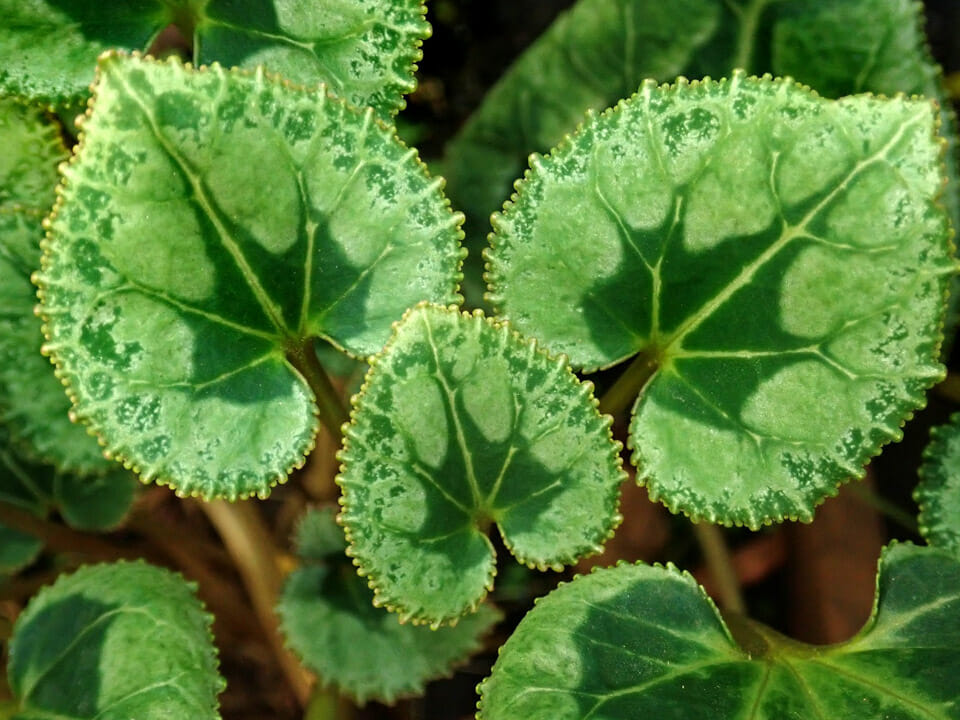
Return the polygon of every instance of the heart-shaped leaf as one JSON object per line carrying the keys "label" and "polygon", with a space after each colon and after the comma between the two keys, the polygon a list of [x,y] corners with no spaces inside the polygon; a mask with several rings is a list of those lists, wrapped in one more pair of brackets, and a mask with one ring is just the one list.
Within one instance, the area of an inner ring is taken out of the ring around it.
{"label": "heart-shaped leaf", "polygon": [[914,0],[775,0],[579,0],[538,38],[502,77],[447,148],[448,195],[467,215],[467,234],[472,260],[477,258],[488,228],[487,219],[509,195],[511,183],[523,170],[530,152],[545,152],[574,130],[588,108],[600,110],[635,92],[645,77],[668,83],[678,76],[722,76],[739,67],[757,75],[765,72],[794,78],[831,98],[862,92],[922,94],[940,101],[942,129],[950,144],[946,168],[952,184],[944,199],[955,226],[960,226],[955,149],[956,127],[948,96],[943,89],[939,69],[927,50],[922,5]]}
{"label": "heart-shaped leaf", "polygon": [[127,720],[131,718],[189,718],[193,720],[219,719],[217,696],[225,685],[217,670],[217,655],[209,634],[212,620],[195,597],[193,587],[174,573],[141,563],[120,563],[85,567],[40,591],[18,618],[11,641],[7,671],[10,687],[21,705],[15,720]]}
{"label": "heart-shaped leaf", "polygon": [[322,337],[358,356],[373,353],[387,340],[392,322],[418,300],[458,301],[460,216],[451,213],[440,186],[389,128],[324,93],[298,90],[262,74],[187,69],[174,60],[165,63],[108,55],[102,59],[95,99],[76,159],[66,167],[38,279],[50,350],[72,395],[77,416],[91,424],[111,453],[149,479],[172,485],[181,493],[230,498],[267,493],[311,449],[316,425],[314,395],[301,373],[316,375],[313,339]]}
{"label": "heart-shaped leaf", "polygon": [[373,359],[363,390],[354,399],[354,410],[340,455],[343,521],[356,562],[376,592],[376,602],[400,612],[403,619],[436,624],[453,619],[476,607],[493,584],[496,558],[486,530],[496,523],[507,547],[521,562],[544,569],[571,563],[585,554],[597,552],[621,518],[616,512],[620,482],[625,478],[619,455],[620,445],[611,439],[610,417],[598,414],[590,383],[579,383],[562,358],[554,359],[507,328],[477,314],[470,316],[451,309],[422,305],[409,311],[382,353]]}
{"label": "heart-shaped leaf", "polygon": [[920,469],[921,480],[914,493],[914,498],[920,508],[919,519],[920,531],[929,544],[951,550],[960,556],[960,413],[951,416],[950,423],[931,429],[931,441],[924,453],[924,462]]}
{"label": "heart-shaped leaf", "polygon": [[321,3],[284,0],[239,3],[227,0],[0,0],[0,91],[54,104],[75,104],[87,95],[97,56],[108,49],[147,50],[163,29],[174,23],[193,45],[192,59],[197,65],[214,62],[251,68],[261,65],[294,81],[309,85],[325,83],[342,97],[359,106],[372,105],[384,118],[394,114],[404,106],[403,94],[413,91],[415,64],[421,57],[420,44],[430,33],[424,0],[325,0]]}
{"label": "heart-shaped leaf", "polygon": [[400,696],[420,694],[426,681],[448,674],[454,665],[463,661],[480,647],[480,641],[498,619],[499,614],[486,604],[453,627],[442,627],[435,630],[422,626],[400,624],[396,615],[372,606],[373,594],[343,553],[346,546],[342,530],[336,525],[333,511],[309,511],[300,524],[298,554],[315,562],[297,570],[288,579],[277,608],[288,644],[324,682],[333,685],[362,704],[371,699],[392,704]]}
{"label": "heart-shaped leaf", "polygon": [[103,457],[97,442],[81,427],[70,422],[68,416],[70,404],[48,361],[40,353],[43,336],[39,319],[34,316],[36,290],[29,277],[40,265],[41,218],[52,207],[57,179],[56,166],[68,155],[54,125],[39,110],[10,99],[0,99],[0,146],[5,150],[0,156],[0,418],[21,445],[35,458],[55,464],[64,471],[103,472],[111,466]]}
{"label": "heart-shaped leaf", "polygon": [[490,297],[515,326],[584,368],[606,367],[638,354],[625,381],[643,389],[630,426],[634,460],[654,498],[697,519],[755,526],[784,518],[810,519],[815,505],[864,465],[925,400],[924,393],[944,372],[937,362],[946,289],[954,270],[947,218],[937,200],[944,183],[934,107],[925,101],[857,96],[837,101],[825,100],[793,82],[748,78],[738,72],[732,79],[659,88],[648,82],[635,97],[586,124],[548,157],[538,158],[496,224],[488,257]]}
{"label": "heart-shaped leaf", "polygon": [[875,611],[861,632],[848,642],[826,647],[808,646],[786,638],[757,623],[742,620],[731,628],[744,645],[739,647],[711,601],[688,574],[646,565],[621,565],[578,578],[540,600],[503,647],[491,675],[481,686],[480,720],[556,720],[560,718],[627,720],[644,717],[681,718],[806,720],[810,718],[842,718],[848,720],[957,718],[960,711],[960,622],[960,562],[946,552],[909,545],[896,545],[885,550],[880,561]]}

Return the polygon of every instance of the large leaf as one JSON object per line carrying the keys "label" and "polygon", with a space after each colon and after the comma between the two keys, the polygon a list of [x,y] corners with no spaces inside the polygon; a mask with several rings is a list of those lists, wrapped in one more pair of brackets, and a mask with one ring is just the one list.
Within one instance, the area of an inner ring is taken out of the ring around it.
{"label": "large leaf", "polygon": [[35,317],[36,291],[29,277],[40,265],[41,218],[53,204],[57,180],[56,165],[68,156],[54,124],[38,110],[9,99],[0,101],[0,146],[5,150],[0,156],[0,419],[34,458],[54,463],[64,471],[101,472],[111,467],[95,440],[81,427],[70,422],[68,415],[70,404],[48,361],[40,353],[43,336],[39,319]]}
{"label": "large leaf", "polygon": [[[487,219],[508,196],[511,182],[522,173],[529,152],[545,152],[575,128],[588,108],[600,110],[635,92],[644,78],[672,82],[676,76],[724,76],[735,68],[792,77],[831,97],[861,92],[923,94],[938,99],[951,147],[947,163],[950,179],[956,179],[955,126],[936,66],[926,49],[921,3],[911,0],[705,0],[580,0],[529,48],[495,86],[448,148],[449,194],[457,206],[466,211],[471,258],[478,258],[482,239],[489,230]],[[946,199],[955,226],[960,226],[957,186],[955,182]]]}
{"label": "large leaf", "polygon": [[396,615],[373,606],[373,593],[343,553],[346,547],[342,530],[335,524],[333,511],[309,511],[300,524],[298,555],[313,562],[295,571],[288,580],[277,608],[288,644],[321,679],[362,703],[370,699],[391,703],[398,697],[422,693],[425,682],[449,673],[454,665],[463,661],[480,647],[480,639],[498,619],[499,613],[485,605],[453,627],[443,627],[435,630],[422,626],[400,624]]}
{"label": "large leaf", "polygon": [[374,358],[362,392],[354,398],[353,422],[346,430],[341,459],[342,518],[357,564],[377,593],[376,602],[401,612],[402,619],[439,624],[475,608],[493,584],[496,557],[486,531],[496,523],[507,547],[523,563],[545,569],[571,563],[584,554],[597,552],[620,519],[616,511],[619,485],[625,477],[619,457],[620,445],[611,439],[610,418],[597,413],[590,383],[581,384],[566,365],[504,327],[477,314],[470,317],[452,309],[421,305],[409,312],[382,354]]}
{"label": "large leaf", "polygon": [[948,552],[896,544],[881,557],[875,611],[861,632],[849,642],[825,647],[809,646],[785,638],[757,623],[741,621],[733,633],[746,644],[739,647],[710,600],[689,575],[658,567],[623,565],[578,578],[542,599],[505,644],[490,677],[483,683],[479,717],[483,720],[630,720],[646,717],[668,720],[694,718],[776,720],[807,720],[811,718],[945,720],[960,717],[960,565]]}
{"label": "large leaf", "polygon": [[920,531],[929,544],[951,550],[960,556],[960,413],[951,416],[950,423],[931,429],[931,441],[924,454],[924,461],[920,470],[921,480],[914,493],[914,497],[920,508],[919,521]]}
{"label": "large leaf", "polygon": [[0,90],[54,104],[74,104],[86,96],[97,56],[107,49],[147,50],[161,30],[173,23],[193,39],[193,62],[253,67],[261,64],[297,82],[312,85],[323,82],[356,105],[372,105],[384,118],[404,107],[403,95],[416,87],[413,78],[423,39],[430,35],[423,0],[326,0],[321,3],[292,0],[267,0],[263,2],[237,2],[225,0],[0,0]]}
{"label": "large leaf", "polygon": [[102,59],[95,100],[76,159],[67,167],[38,279],[50,350],[72,395],[77,416],[91,424],[111,453],[149,479],[169,484],[182,493],[231,498],[266,493],[311,449],[316,425],[313,393],[301,373],[314,373],[313,339],[322,337],[358,356],[373,353],[385,343],[392,322],[420,299],[457,302],[460,220],[417,158],[368,112],[361,113],[323,93],[298,90],[262,74],[186,69],[181,64],[108,56]]}
{"label": "large leaf", "polygon": [[515,327],[589,371],[640,354],[629,371],[645,382],[631,425],[632,457],[654,498],[697,519],[755,526],[784,518],[810,519],[815,505],[864,465],[925,400],[924,393],[944,372],[937,362],[945,291],[954,269],[947,218],[937,200],[943,184],[935,112],[928,101],[858,97],[825,101],[792,81],[748,78],[738,72],[729,80],[658,87],[648,82],[634,98],[593,119],[547,158],[538,159],[502,215],[495,217],[489,259],[491,298]]}
{"label": "large leaf", "polygon": [[217,670],[217,655],[210,636],[211,617],[203,610],[190,584],[168,571],[140,563],[117,563],[86,567],[42,590],[18,618],[10,645],[8,671],[9,684],[21,707],[13,720],[158,720],[162,718],[219,719],[216,697],[225,685]]}

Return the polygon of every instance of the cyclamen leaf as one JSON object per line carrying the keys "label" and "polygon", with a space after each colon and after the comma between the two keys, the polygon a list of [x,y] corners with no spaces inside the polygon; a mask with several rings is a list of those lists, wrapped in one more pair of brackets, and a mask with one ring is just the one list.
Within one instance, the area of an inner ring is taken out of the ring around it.
{"label": "cyclamen leaf", "polygon": [[566,353],[574,365],[589,369],[612,365],[640,353],[629,372],[650,376],[634,409],[630,432],[635,462],[653,498],[696,519],[756,526],[785,518],[811,519],[814,507],[865,464],[925,400],[924,393],[944,372],[937,362],[945,292],[954,269],[947,218],[937,202],[943,183],[935,112],[927,101],[857,97],[825,101],[792,81],[748,78],[737,72],[732,79],[658,88],[650,82],[634,97],[585,125],[549,157],[537,160],[502,215],[496,216],[488,257],[490,297],[520,332],[539,337],[551,351]]}
{"label": "cyclamen leaf", "polygon": [[477,258],[488,229],[487,218],[508,198],[512,181],[521,174],[530,152],[545,152],[573,131],[587,109],[601,110],[634,93],[645,77],[666,83],[681,75],[694,77],[726,75],[738,67],[757,75],[765,72],[792,77],[831,98],[860,92],[921,94],[939,100],[943,133],[948,140],[947,173],[952,182],[944,199],[955,227],[960,227],[957,184],[956,125],[938,68],[926,48],[922,3],[911,0],[674,0],[580,0],[531,45],[494,87],[447,149],[448,194],[465,213],[470,258]]}
{"label": "cyclamen leaf", "polygon": [[953,414],[949,423],[931,430],[931,441],[924,453],[924,462],[920,469],[921,480],[914,493],[914,499],[920,507],[919,520],[920,531],[929,544],[949,550],[960,555],[960,414]]}
{"label": "cyclamen leaf", "polygon": [[616,512],[620,482],[625,479],[619,456],[620,445],[611,439],[610,418],[597,413],[590,383],[580,384],[562,359],[555,359],[501,325],[478,315],[463,315],[456,310],[422,305],[408,312],[383,352],[374,358],[362,392],[355,397],[351,425],[346,428],[341,455],[342,520],[355,561],[376,592],[376,603],[400,612],[404,621],[443,623],[474,609],[493,585],[496,558],[486,530],[496,523],[507,547],[523,563],[543,569],[570,564],[583,555],[598,552],[621,518]]}
{"label": "cyclamen leaf", "polygon": [[835,717],[847,720],[957,718],[960,714],[960,625],[955,621],[960,610],[960,561],[941,551],[907,545],[887,547],[881,558],[874,614],[856,637],[845,643],[829,646],[804,646],[752,621],[744,631],[751,641],[748,650],[737,645],[710,599],[689,575],[658,567],[626,565],[600,570],[565,585],[540,600],[505,644],[489,678],[481,685],[480,720],[585,718],[627,720],[641,717],[794,720]]}
{"label": "cyclamen leaf", "polygon": [[75,474],[59,473],[54,477],[53,500],[65,522],[73,528],[90,531],[104,531],[112,529],[119,525],[130,509],[139,485],[132,473],[118,466],[113,470],[102,475],[83,476]]}
{"label": "cyclamen leaf", "polygon": [[237,3],[232,0],[211,0],[204,5],[196,24],[195,58],[198,63],[218,62],[249,68],[262,64],[272,71],[303,84],[326,83],[335,94],[358,106],[372,106],[384,119],[394,115],[405,106],[404,94],[414,91],[416,64],[422,57],[421,44],[431,33],[424,0],[329,0],[307,3],[296,0],[274,0],[264,3]]}
{"label": "cyclamen leaf", "polygon": [[233,498],[268,493],[311,449],[316,425],[314,395],[300,374],[318,336],[360,356],[379,350],[404,309],[423,299],[456,303],[462,216],[451,213],[439,180],[430,179],[420,161],[384,125],[323,93],[298,90],[262,74],[188,69],[177,63],[108,56],[102,59],[94,103],[76,159],[66,168],[38,280],[51,352],[74,399],[75,412],[102,437],[109,451],[147,479],[171,485],[183,494]]}
{"label": "cyclamen leaf", "polygon": [[41,218],[52,207],[57,180],[56,165],[68,156],[55,127],[39,110],[10,99],[0,99],[0,147],[5,148],[0,158],[0,419],[34,458],[55,464],[64,471],[102,472],[110,467],[96,441],[81,427],[69,422],[70,404],[48,361],[39,353],[43,339],[40,320],[34,316],[36,290],[29,277],[40,265]]}
{"label": "cyclamen leaf", "polygon": [[193,586],[171,572],[141,563],[122,562],[85,567],[40,591],[16,621],[9,649],[8,682],[21,707],[14,720],[42,720],[55,717],[61,720],[110,720],[177,718],[208,720],[219,718],[217,696],[225,685],[217,670],[217,655],[209,634],[212,620],[195,596]]}
{"label": "cyclamen leaf", "polygon": [[[323,562],[298,569],[289,577],[277,608],[288,644],[320,678],[361,703],[371,699],[392,704],[398,697],[421,693],[426,681],[445,675],[479,648],[481,638],[498,621],[499,613],[487,606],[481,606],[476,613],[464,618],[454,627],[444,627],[434,630],[421,626],[400,624],[396,615],[372,606],[373,594],[343,554],[346,544],[331,511],[310,511],[302,521],[298,535],[308,543],[299,545],[298,554],[305,559],[314,560],[322,553],[326,556]],[[339,553],[331,553],[329,538],[339,538]]]}
{"label": "cyclamen leaf", "polygon": [[311,3],[289,0],[239,3],[223,0],[0,0],[0,13],[5,19],[0,31],[0,91],[54,104],[75,104],[87,96],[97,56],[111,48],[146,51],[164,28],[175,23],[186,33],[192,33],[193,60],[196,64],[217,62],[251,68],[262,64],[294,81],[309,85],[326,83],[342,97],[360,106],[371,105],[385,119],[404,107],[403,95],[415,87],[413,75],[421,55],[420,44],[430,33],[424,0],[340,0]]}
{"label": "cyclamen leaf", "polygon": [[546,151],[577,126],[587,108],[602,109],[633,93],[646,77],[669,81],[688,70],[702,47],[715,34],[725,10],[722,0],[581,0],[559,18],[533,43],[495,85],[446,150],[450,198],[466,212],[470,255],[468,263],[479,258],[481,242],[489,230],[487,219],[508,197],[510,185],[522,172],[530,151]]}
{"label": "cyclamen leaf", "polygon": [[[5,428],[0,425],[0,501],[40,517],[47,513],[53,481],[53,471],[49,468],[37,467],[23,461],[10,447],[10,439]],[[16,572],[34,561],[43,548],[43,542],[37,538],[6,526],[0,523],[0,574]]]}

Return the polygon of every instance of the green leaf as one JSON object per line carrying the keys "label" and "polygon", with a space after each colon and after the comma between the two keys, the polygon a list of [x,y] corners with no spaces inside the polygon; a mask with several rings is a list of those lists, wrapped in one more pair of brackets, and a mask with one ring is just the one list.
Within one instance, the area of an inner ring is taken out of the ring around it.
{"label": "green leaf", "polygon": [[[545,152],[575,128],[588,108],[600,110],[635,92],[644,78],[670,83],[679,75],[694,77],[727,75],[735,68],[792,77],[831,97],[861,92],[923,94],[938,99],[950,148],[947,165],[951,181],[956,180],[955,125],[937,67],[926,48],[921,3],[910,0],[675,0],[580,0],[531,45],[492,90],[447,149],[448,194],[467,215],[467,233],[472,260],[477,258],[488,228],[487,219],[508,196],[511,183],[521,174],[530,152]],[[957,186],[955,181],[945,199],[955,227],[960,225]]]}
{"label": "green leaf", "polygon": [[484,101],[446,149],[448,192],[455,205],[466,212],[470,253],[468,264],[479,259],[483,239],[489,230],[487,217],[502,205],[515,178],[522,174],[529,152],[549,150],[580,122],[586,109],[602,109],[633,93],[647,76],[667,82],[688,70],[704,44],[715,34],[725,10],[722,0],[581,0],[555,21],[541,37],[528,48],[485,97]]}
{"label": "green leaf", "polygon": [[[322,564],[306,566],[294,572],[287,582],[277,608],[288,644],[320,678],[361,703],[371,699],[392,704],[398,697],[422,693],[426,681],[448,674],[453,667],[481,647],[481,639],[499,619],[499,613],[487,606],[481,606],[477,612],[464,618],[454,627],[444,627],[434,630],[421,626],[400,624],[396,615],[373,606],[373,593],[343,554],[343,532],[335,524],[333,511],[309,511],[299,526],[299,553],[306,561],[326,555]],[[332,555],[333,540],[339,540],[339,553]]]}
{"label": "green leaf", "polygon": [[256,3],[238,3],[231,0],[209,0],[196,21],[195,60],[200,63],[217,62],[251,68],[259,64],[296,82],[307,84],[326,83],[335,94],[358,106],[372,106],[384,118],[394,115],[406,105],[403,96],[415,88],[414,72],[422,54],[420,47],[432,30],[425,19],[426,9],[424,0],[326,0],[321,3],[284,0]]}
{"label": "green leaf", "polygon": [[[0,426],[0,501],[42,517],[47,513],[51,499],[53,476],[52,469],[34,466],[23,461],[10,447],[10,439],[6,429]],[[43,542],[32,536],[0,524],[0,574],[15,572],[28,565],[38,556],[43,547]]]}
{"label": "green leaf", "polygon": [[60,473],[55,477],[53,492],[54,501],[67,524],[76,529],[91,531],[105,531],[117,527],[125,517],[132,504],[139,485],[134,475],[128,471],[118,467],[103,475],[86,476]]}
{"label": "green leaf", "polygon": [[5,18],[0,27],[0,93],[27,97],[37,102],[55,105],[78,105],[88,95],[88,87],[94,78],[94,67],[97,55],[111,48],[146,49],[160,31],[173,21],[173,4],[159,0],[0,0],[0,14]]}
{"label": "green leaf", "polygon": [[930,545],[950,550],[960,555],[960,412],[951,416],[949,423],[932,429],[930,443],[924,453],[924,460],[920,470],[921,481],[914,492],[914,498],[920,508],[919,519],[920,532]]}
{"label": "green leaf", "polygon": [[598,414],[590,383],[579,383],[562,358],[555,359],[501,325],[477,315],[463,315],[456,310],[422,305],[408,312],[382,354],[374,358],[362,392],[354,398],[354,410],[341,453],[342,520],[355,561],[376,592],[376,603],[400,612],[404,621],[443,623],[476,607],[493,584],[496,557],[486,530],[495,522],[509,550],[525,565],[558,569],[586,554],[597,552],[621,518],[616,511],[620,483],[625,477],[619,457],[620,444],[612,441],[609,417]]}
{"label": "green leaf", "polygon": [[3,574],[16,572],[32,563],[37,558],[43,547],[43,542],[25,533],[12,529],[0,524],[0,578]]}
{"label": "green leaf", "polygon": [[76,104],[87,96],[97,56],[112,48],[146,51],[162,30],[174,22],[193,42],[193,61],[197,64],[214,62],[251,68],[262,64],[296,82],[311,85],[326,83],[340,96],[359,106],[371,105],[386,119],[404,106],[403,95],[415,89],[414,75],[422,41],[430,35],[424,0],[340,0],[311,3],[289,0],[239,3],[227,0],[0,0],[0,88],[0,92],[25,96],[47,104]]}
{"label": "green leaf", "polygon": [[692,517],[753,527],[785,518],[811,519],[814,507],[865,464],[925,400],[924,393],[944,372],[937,362],[945,292],[954,269],[947,218],[937,202],[942,186],[941,145],[934,135],[936,116],[930,103],[902,98],[887,100],[858,96],[830,102],[789,81],[748,78],[738,72],[729,80],[662,87],[647,82],[636,96],[586,124],[549,157],[536,159],[503,214],[495,217],[488,260],[491,299],[520,332],[539,337],[550,351],[566,353],[576,367],[607,367],[639,354],[630,371],[644,387],[631,423],[633,458],[654,498]]}
{"label": "green leaf", "polygon": [[219,718],[217,696],[225,685],[217,670],[217,656],[210,633],[211,619],[193,593],[195,588],[174,573],[142,563],[123,562],[85,567],[40,591],[17,619],[9,650],[8,680],[21,708],[15,720],[112,720],[176,718],[203,720]]}
{"label": "green leaf", "polygon": [[94,439],[82,428],[71,423],[68,416],[70,404],[48,361],[39,353],[43,339],[40,320],[34,316],[36,290],[29,277],[40,265],[41,218],[53,204],[57,180],[56,165],[68,156],[54,124],[38,110],[10,99],[0,99],[0,147],[7,149],[0,157],[0,419],[34,458],[55,464],[64,471],[102,472],[111,467]]}
{"label": "green leaf", "polygon": [[562,586],[538,602],[504,646],[490,676],[482,685],[479,718],[486,720],[581,718],[628,720],[641,717],[804,720],[808,718],[842,718],[846,720],[958,718],[960,711],[960,622],[960,561],[941,551],[904,544],[887,548],[881,557],[875,612],[860,633],[848,642],[830,646],[810,646],[792,641],[757,623],[741,621],[746,647],[738,647],[712,602],[688,575],[657,567],[631,564],[600,570]]}
{"label": "green leaf", "polygon": [[38,279],[50,351],[74,400],[75,412],[102,437],[110,453],[148,479],[171,485],[183,494],[233,498],[267,493],[311,450],[316,425],[314,395],[301,373],[309,371],[314,338],[323,338],[356,355],[372,354],[386,342],[392,322],[419,299],[458,302],[460,220],[417,158],[380,122],[323,93],[303,91],[261,74],[189,69],[179,64],[108,55],[102,59],[94,103],[76,159],[67,167]]}
{"label": "green leaf", "polygon": [[335,520],[335,510],[328,508],[308,510],[302,517],[296,527],[295,539],[296,551],[301,560],[308,562],[323,562],[333,557],[343,557],[347,547],[346,539],[344,533]]}

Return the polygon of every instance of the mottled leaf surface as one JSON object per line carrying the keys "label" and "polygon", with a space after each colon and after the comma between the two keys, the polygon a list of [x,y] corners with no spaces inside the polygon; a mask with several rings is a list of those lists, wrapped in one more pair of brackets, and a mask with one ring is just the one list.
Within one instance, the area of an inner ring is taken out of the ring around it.
{"label": "mottled leaf surface", "polygon": [[223,688],[210,629],[212,620],[195,596],[193,586],[171,572],[140,563],[123,562],[85,567],[39,592],[17,620],[11,640],[7,672],[9,684],[21,707],[14,720],[113,720],[179,718],[210,720],[219,718],[217,696]]}
{"label": "mottled leaf surface", "polygon": [[587,124],[547,158],[538,159],[502,215],[496,216],[489,261],[490,298],[519,331],[540,338],[550,351],[566,353],[574,365],[588,369],[612,365],[640,353],[629,373],[652,372],[635,407],[630,430],[635,462],[656,500],[699,519],[755,526],[784,518],[811,518],[814,506],[852,475],[887,441],[900,437],[900,426],[924,401],[924,392],[943,372],[937,361],[945,292],[954,269],[946,215],[937,201],[943,184],[934,108],[926,101],[859,96],[831,102],[790,81],[748,78],[738,73],[730,80],[661,87],[647,82],[636,96]]}
{"label": "mottled leaf surface", "polygon": [[107,55],[101,62],[95,100],[76,159],[66,168],[38,280],[51,353],[69,387],[77,414],[102,437],[109,451],[147,478],[174,486],[180,493],[229,498],[267,493],[311,449],[316,425],[313,394],[302,374],[317,337],[359,356],[378,351],[404,310],[422,299],[457,302],[460,220],[415,155],[368,111],[361,113],[321,92],[301,91],[264,75],[225,71],[216,66],[197,72],[178,64]]}
{"label": "mottled leaf surface", "polygon": [[403,95],[413,90],[415,63],[421,58],[420,44],[431,33],[423,0],[355,0],[234,2],[229,0],[0,0],[0,90],[52,104],[74,104],[87,96],[98,54],[111,48],[146,51],[159,33],[172,23],[192,38],[194,62],[254,67],[260,64],[301,84],[327,83],[340,96],[360,106],[371,105],[385,118],[404,107]]}
{"label": "mottled leaf surface", "polygon": [[[645,78],[671,83],[677,75],[721,77],[738,67],[753,73],[791,76],[831,98],[858,92],[923,94],[938,99],[950,148],[947,165],[950,178],[956,179],[955,125],[937,67],[926,48],[921,3],[909,0],[699,0],[580,0],[531,45],[495,86],[446,151],[450,197],[466,212],[471,258],[477,259],[488,227],[487,218],[508,198],[511,182],[523,172],[529,152],[546,152],[577,126],[588,108],[599,110],[633,94]],[[955,226],[960,226],[956,183],[945,198]]]}
{"label": "mottled leaf surface", "polygon": [[260,64],[296,82],[307,84],[326,83],[335,94],[359,106],[373,106],[382,117],[389,117],[405,106],[404,96],[415,88],[414,71],[422,53],[419,46],[432,30],[425,18],[426,8],[424,0],[325,0],[321,2],[303,2],[299,0],[275,0],[258,3],[238,3],[231,0],[208,0],[196,22],[195,61],[205,63],[213,61],[250,68]]}
{"label": "mottled leaf surface", "polygon": [[619,444],[611,439],[610,418],[597,413],[590,383],[579,383],[563,359],[554,359],[507,328],[479,315],[464,315],[456,310],[422,305],[408,313],[382,354],[374,358],[362,392],[354,398],[354,410],[341,453],[342,518],[356,562],[377,593],[376,602],[397,610],[404,619],[436,624],[456,618],[476,606],[493,584],[495,557],[487,528],[496,523],[507,547],[521,562],[544,568],[568,565],[584,554],[597,552],[620,519],[616,511],[619,486],[625,476],[619,460]]}
{"label": "mottled leaf surface", "polygon": [[808,646],[788,639],[750,620],[735,635],[746,647],[737,645],[711,601],[690,576],[656,566],[626,565],[600,570],[558,588],[528,613],[503,648],[490,677],[482,685],[479,717],[483,720],[574,720],[633,720],[641,717],[776,720],[808,720],[812,718],[944,720],[960,717],[960,622],[960,563],[947,552],[908,545],[888,547],[881,557],[875,611],[865,626],[851,641],[831,646]]}
{"label": "mottled leaf surface", "polygon": [[41,219],[54,204],[54,189],[57,182],[56,165],[68,156],[53,123],[37,109],[9,99],[0,101],[0,192],[0,420],[28,452],[36,458],[55,463],[64,471],[101,472],[109,467],[97,443],[85,430],[68,421],[69,401],[49,362],[40,352],[43,337],[39,319],[35,317],[36,290],[29,277],[40,265]]}
{"label": "mottled leaf surface", "polygon": [[161,30],[172,22],[175,1],[149,0],[0,0],[0,15],[5,19],[0,25],[0,90],[5,94],[24,96],[38,102],[59,105],[78,105],[88,94],[97,56],[110,48],[146,49]]}
{"label": "mottled leaf surface", "polygon": [[498,619],[498,613],[486,604],[453,627],[431,628],[408,624],[402,625],[395,614],[373,606],[373,593],[344,554],[346,546],[342,530],[336,525],[333,511],[309,511],[300,524],[298,554],[308,563],[294,572],[288,580],[277,608],[288,645],[321,680],[362,703],[370,700],[391,703],[399,697],[422,693],[426,681],[445,675],[479,648],[482,637]]}
{"label": "mottled leaf surface", "polygon": [[924,461],[920,470],[921,480],[914,493],[914,498],[920,507],[919,520],[920,531],[930,545],[947,549],[960,555],[960,413],[950,417],[950,423],[931,429],[931,441],[924,454]]}

